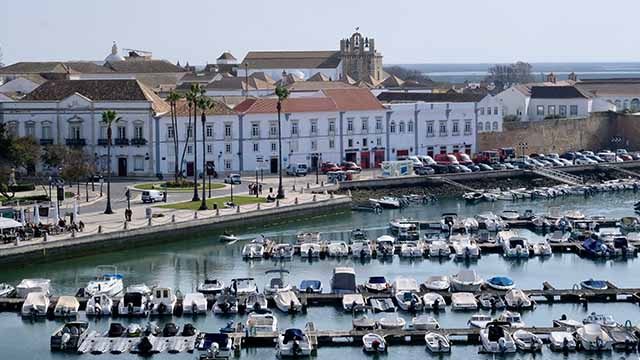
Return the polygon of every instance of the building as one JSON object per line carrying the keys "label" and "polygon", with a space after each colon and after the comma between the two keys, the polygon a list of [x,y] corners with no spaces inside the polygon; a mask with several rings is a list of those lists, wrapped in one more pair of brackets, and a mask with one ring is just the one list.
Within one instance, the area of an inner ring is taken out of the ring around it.
{"label": "building", "polygon": [[590,93],[594,99],[598,99],[615,105],[616,111],[627,111],[635,113],[640,111],[640,78],[614,78],[610,79],[586,79],[578,81],[576,85],[581,91]]}
{"label": "building", "polygon": [[34,74],[32,75],[24,75],[16,77],[1,85],[0,86],[0,93],[7,95],[7,96],[19,98],[31,92],[48,80],[39,75]]}
{"label": "building", "polygon": [[487,93],[476,105],[477,121],[477,133],[488,132],[502,132],[503,126],[503,110],[501,102],[497,97]]}
{"label": "building", "polygon": [[382,55],[375,49],[375,42],[373,38],[369,39],[356,31],[350,38],[341,40],[340,45],[340,56],[342,63],[342,73],[357,81],[367,81],[371,78],[376,82],[381,82],[386,78],[383,70]]}
{"label": "building", "polygon": [[542,120],[546,118],[570,118],[587,117],[591,111],[591,99],[577,88],[573,86],[532,86],[531,93],[527,115],[528,121],[535,121]]}

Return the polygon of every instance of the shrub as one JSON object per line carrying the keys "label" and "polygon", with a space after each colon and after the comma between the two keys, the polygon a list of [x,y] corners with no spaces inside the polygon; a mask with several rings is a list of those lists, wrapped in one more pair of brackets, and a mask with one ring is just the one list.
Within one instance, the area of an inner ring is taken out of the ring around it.
{"label": "shrub", "polygon": [[168,188],[184,188],[193,187],[194,185],[193,181],[188,180],[184,179],[180,179],[176,181],[169,181],[165,183]]}
{"label": "shrub", "polygon": [[11,191],[18,192],[31,191],[35,190],[35,185],[32,183],[18,183],[18,184],[11,186],[10,189]]}

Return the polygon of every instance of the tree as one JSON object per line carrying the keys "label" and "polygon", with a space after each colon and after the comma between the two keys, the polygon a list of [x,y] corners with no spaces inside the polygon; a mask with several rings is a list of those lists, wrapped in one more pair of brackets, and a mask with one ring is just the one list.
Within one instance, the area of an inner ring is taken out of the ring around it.
{"label": "tree", "polygon": [[174,180],[177,182],[179,175],[179,166],[178,162],[179,158],[179,147],[177,127],[177,103],[182,97],[181,95],[173,91],[166,97],[169,102],[171,110],[171,123],[173,130],[173,136],[174,156],[175,160],[174,173]]}
{"label": "tree", "polygon": [[108,163],[107,186],[107,203],[106,208],[104,214],[112,214],[110,191],[111,175],[111,157],[112,135],[112,125],[116,123],[121,120],[116,111],[112,110],[108,110],[102,113],[102,119],[103,123],[107,125],[107,159]]}
{"label": "tree", "polygon": [[13,145],[14,166],[17,168],[21,167],[26,169],[28,173],[35,172],[36,165],[40,162],[41,147],[38,141],[32,137],[22,137],[14,140]]}
{"label": "tree", "polygon": [[420,84],[428,84],[434,82],[430,78],[420,71],[412,69],[409,69],[405,67],[394,65],[396,66],[391,66],[383,68],[388,74],[396,76],[401,79],[406,81],[407,80],[412,80]]}
{"label": "tree", "polygon": [[74,182],[77,183],[78,189],[78,195],[80,191],[79,187],[82,180],[87,178],[94,170],[92,162],[87,153],[80,149],[68,149],[65,153],[62,165],[61,175],[64,180],[70,184]]}
{"label": "tree", "polygon": [[289,94],[289,90],[285,87],[277,86],[275,92],[278,98],[277,104],[276,108],[278,116],[278,126],[279,156],[278,160],[279,164],[279,183],[278,187],[277,198],[281,199],[285,197],[284,189],[282,182],[282,147],[281,124],[281,119],[282,103],[288,98]]}
{"label": "tree", "polygon": [[8,133],[5,123],[0,123],[0,193],[7,198],[12,198],[15,194],[12,187],[16,170],[31,170],[35,168],[40,159],[40,145],[34,138],[30,137],[15,138]]}
{"label": "tree", "polygon": [[485,81],[494,83],[497,89],[503,89],[512,85],[533,82],[533,77],[531,72],[532,66],[528,63],[519,61],[513,64],[496,64],[488,69],[489,74],[485,79]]}
{"label": "tree", "polygon": [[[202,96],[198,100],[198,107],[201,111],[202,135],[202,150],[203,154],[202,165],[203,173],[202,180],[203,184],[202,189],[202,194],[201,205],[199,210],[207,210],[206,199],[206,192],[205,194],[206,187],[205,176],[204,172],[206,168],[206,138],[205,134],[206,114],[207,110],[213,108],[214,104],[211,100],[212,99]],[[195,186],[197,190],[197,181]],[[195,120],[194,122],[194,129],[195,127]]]}
{"label": "tree", "polygon": [[59,144],[53,144],[48,146],[47,146],[42,154],[42,162],[52,168],[57,168],[61,167],[68,151],[68,149],[65,145]]}

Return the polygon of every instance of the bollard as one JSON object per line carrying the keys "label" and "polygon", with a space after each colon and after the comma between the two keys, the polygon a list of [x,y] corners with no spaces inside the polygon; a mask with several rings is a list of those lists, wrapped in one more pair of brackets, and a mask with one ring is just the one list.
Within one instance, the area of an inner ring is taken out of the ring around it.
{"label": "bollard", "polygon": [[324,181],[321,181],[321,187],[324,187]]}
{"label": "bollard", "polygon": [[102,225],[98,225],[98,230],[97,228],[98,233],[102,233]]}
{"label": "bollard", "polygon": [[48,240],[48,233],[46,232],[44,232],[44,235],[43,242],[47,242]]}
{"label": "bollard", "polygon": [[127,223],[125,220],[124,225],[124,230],[127,230],[127,226],[128,228]]}
{"label": "bollard", "polygon": [[198,219],[198,214],[196,210],[194,213],[194,217],[192,218],[197,219]]}
{"label": "bollard", "polygon": [[306,188],[309,189],[310,189],[310,184],[308,181],[307,184]]}
{"label": "bollard", "polygon": [[175,215],[176,214],[172,214],[171,222],[175,223],[176,220]]}
{"label": "bollard", "polygon": [[326,190],[324,190],[323,193],[323,195],[328,195],[328,191]]}
{"label": "bollard", "polygon": [[294,200],[294,204],[297,205],[298,205],[298,200],[297,196]]}
{"label": "bollard", "polygon": [[332,191],[330,194],[330,199],[334,199],[334,194]]}
{"label": "bollard", "polygon": [[240,204],[239,206],[238,204],[236,213],[240,213]]}
{"label": "bollard", "polygon": [[148,226],[152,226],[152,218],[149,218],[148,221]]}
{"label": "bollard", "polygon": [[260,203],[257,203],[257,210],[260,210]]}
{"label": "bollard", "polygon": [[276,202],[276,208],[278,208],[280,206],[279,199],[277,199]]}
{"label": "bollard", "polygon": [[292,191],[296,191],[295,183],[292,188]]}
{"label": "bollard", "polygon": [[71,238],[75,238],[76,237],[76,233],[74,229],[72,229],[71,234]]}
{"label": "bollard", "polygon": [[302,194],[304,194],[304,190],[306,189],[302,188],[300,190],[301,195]]}
{"label": "bollard", "polygon": [[14,246],[18,246],[19,242],[18,238],[16,237],[15,239]]}
{"label": "bollard", "polygon": [[216,216],[219,216],[220,215],[220,211],[219,208],[216,208]]}
{"label": "bollard", "polygon": [[316,194],[314,194],[312,200],[314,202],[316,202],[317,198],[316,199]]}
{"label": "bollard", "polygon": [[348,193],[348,197],[352,197],[351,190],[348,190],[347,195]]}

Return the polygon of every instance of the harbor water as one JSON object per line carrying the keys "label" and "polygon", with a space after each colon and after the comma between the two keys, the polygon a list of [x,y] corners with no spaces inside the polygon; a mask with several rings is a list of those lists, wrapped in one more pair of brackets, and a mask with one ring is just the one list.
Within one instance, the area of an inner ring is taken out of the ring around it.
{"label": "harbor water", "polygon": [[[218,233],[196,238],[184,238],[177,234],[175,242],[44,264],[10,267],[5,266],[0,273],[0,282],[16,284],[23,278],[48,278],[52,280],[52,292],[58,295],[73,294],[95,276],[96,265],[114,264],[124,276],[125,284],[143,283],[179,289],[182,294],[195,291],[197,285],[207,277],[220,279],[227,283],[235,277],[254,277],[261,290],[268,280],[267,270],[282,267],[290,271],[287,281],[296,286],[304,279],[317,279],[323,282],[325,291],[329,291],[332,271],[336,266],[351,266],[355,268],[358,283],[364,283],[369,276],[384,275],[390,281],[399,276],[412,277],[422,283],[430,275],[452,275],[464,268],[474,268],[484,279],[498,274],[511,277],[519,289],[540,288],[545,280],[558,288],[569,288],[587,278],[605,279],[621,287],[640,287],[639,259],[595,261],[581,258],[574,254],[557,254],[545,259],[535,257],[525,261],[507,261],[498,254],[485,255],[472,263],[425,259],[409,261],[397,257],[384,261],[377,259],[364,262],[351,259],[324,259],[311,261],[295,256],[292,261],[279,263],[272,260],[244,261],[240,254],[245,241],[226,246],[218,241]],[[369,213],[346,213],[252,229],[234,230],[241,239],[250,240],[261,233],[275,240],[294,240],[296,232],[321,231],[323,240],[348,240],[349,232],[355,228],[367,229],[370,238],[386,233],[389,220],[398,217],[421,219],[437,219],[444,212],[456,212],[462,216],[471,216],[486,211],[500,212],[505,209],[525,210],[530,209],[537,213],[578,210],[588,215],[601,215],[612,219],[633,215],[633,205],[639,196],[630,192],[600,193],[590,197],[570,197],[547,200],[485,203],[470,205],[456,199],[444,199],[430,205],[417,205],[401,210],[386,210],[380,215]],[[0,312],[0,359],[62,359],[95,357],[90,355],[52,353],[49,349],[49,336],[63,322],[46,320],[31,321],[22,319],[16,312]],[[546,327],[562,315],[580,321],[591,312],[611,314],[619,322],[630,320],[634,325],[640,323],[640,307],[630,303],[592,303],[587,306],[572,304],[539,304],[534,310],[522,312],[524,322],[529,326]],[[310,306],[307,314],[286,315],[274,309],[281,329],[293,326],[303,328],[307,322],[313,321],[318,329],[351,329],[352,316],[343,312],[341,308],[328,306]],[[245,322],[247,316],[222,317],[209,312],[206,316],[157,318],[158,323],[174,322],[179,325],[192,322],[199,330],[214,332],[231,320]],[[393,359],[432,358],[423,346],[408,346],[392,345],[381,358]],[[340,357],[347,359],[367,358],[359,346],[319,347],[317,359]],[[473,313],[449,311],[434,315],[443,327],[467,327],[467,321]],[[493,355],[479,355],[477,346],[453,346],[452,354],[437,357],[492,359]],[[241,359],[275,359],[275,349],[242,349]],[[597,356],[578,353],[566,355],[551,352],[546,346],[542,353],[534,356],[546,359],[589,359]],[[91,329],[106,331],[112,319],[89,320]],[[152,356],[158,359],[194,359],[196,354],[164,354]],[[613,352],[596,358],[637,359],[638,354],[622,354]],[[131,359],[139,357],[132,354],[113,355],[104,354],[97,357]],[[133,322],[147,323],[148,319],[131,319],[120,318],[112,320],[126,324]],[[542,237],[524,229],[520,231],[533,241]],[[529,359],[535,355],[518,353],[508,358]],[[398,312],[410,323],[412,314]]]}

